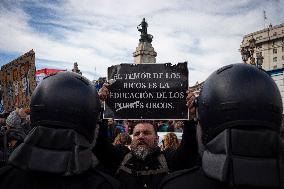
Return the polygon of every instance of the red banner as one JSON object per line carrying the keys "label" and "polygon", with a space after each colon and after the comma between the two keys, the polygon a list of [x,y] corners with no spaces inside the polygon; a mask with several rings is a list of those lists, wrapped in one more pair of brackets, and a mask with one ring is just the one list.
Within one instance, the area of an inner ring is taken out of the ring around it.
{"label": "red banner", "polygon": [[45,77],[51,74],[59,72],[66,71],[66,70],[57,69],[53,69],[43,68],[45,69],[37,70],[36,73],[36,80],[37,84]]}

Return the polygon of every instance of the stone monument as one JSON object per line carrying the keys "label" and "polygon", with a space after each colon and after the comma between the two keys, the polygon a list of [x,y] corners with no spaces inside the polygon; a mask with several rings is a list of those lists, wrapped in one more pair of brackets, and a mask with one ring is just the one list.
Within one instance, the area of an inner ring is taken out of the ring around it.
{"label": "stone monument", "polygon": [[136,47],[136,51],[133,53],[134,61],[135,64],[148,63],[156,63],[156,58],[157,54],[151,44],[153,37],[152,35],[147,33],[147,29],[148,25],[144,17],[142,21],[137,27],[138,31],[141,32],[138,47]]}

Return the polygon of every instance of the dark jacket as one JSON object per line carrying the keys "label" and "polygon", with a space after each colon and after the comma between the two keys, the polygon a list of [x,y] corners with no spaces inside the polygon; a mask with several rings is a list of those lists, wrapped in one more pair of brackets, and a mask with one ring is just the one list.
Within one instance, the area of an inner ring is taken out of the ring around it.
{"label": "dark jacket", "polygon": [[215,180],[208,177],[207,177],[199,167],[195,167],[195,168],[178,171],[171,174],[165,177],[161,183],[160,187],[158,188],[163,189],[174,189],[172,188],[181,189],[189,188],[196,189],[220,189],[224,188],[222,185]]}
{"label": "dark jacket", "polygon": [[[207,176],[204,172],[201,167],[195,167],[195,168],[178,171],[171,174],[165,177],[161,183],[159,189],[192,189],[190,188],[195,189],[193,188],[200,189],[247,189],[245,188],[252,189],[258,189],[256,188],[265,189],[270,189],[275,187],[268,186],[270,187],[260,187],[247,185],[241,186],[230,186],[229,184],[218,181]],[[277,187],[275,188],[280,188],[281,187]]]}
{"label": "dark jacket", "polygon": [[185,128],[180,146],[177,150],[167,151],[163,152],[158,148],[151,156],[147,158],[143,161],[137,159],[131,155],[130,150],[123,146],[114,146],[107,142],[105,132],[106,128],[105,123],[101,126],[101,131],[97,143],[96,147],[94,151],[101,163],[103,164],[104,170],[111,174],[116,176],[121,183],[122,188],[133,188],[137,189],[144,188],[157,188],[160,182],[164,176],[171,172],[178,170],[192,167],[196,164],[196,160],[198,156],[197,144],[195,132],[196,130],[195,124],[192,120],[185,123]]}
{"label": "dark jacket", "polygon": [[246,130],[242,129],[227,129],[218,135],[206,145],[202,157],[202,166],[189,170],[179,171],[165,177],[161,184],[160,189],[166,189],[177,188],[181,189],[192,188],[197,188],[202,189],[206,188],[210,189],[237,188],[284,188],[284,172],[283,145],[280,141],[278,133],[272,130],[256,129],[252,130],[251,128]]}
{"label": "dark jacket", "polygon": [[0,168],[0,188],[7,189],[111,189],[115,187],[114,185],[113,179],[106,175],[98,171],[94,170],[90,170],[78,175],[68,176],[63,176],[42,172],[30,171],[26,171],[10,165]]}
{"label": "dark jacket", "polygon": [[1,169],[0,170],[0,188],[11,189],[36,189],[40,188],[65,189],[69,188],[73,189],[98,188],[115,188],[118,186],[118,182],[114,179],[100,172],[95,170],[98,162],[91,150],[93,146],[87,139],[73,130],[62,128],[51,128],[40,126],[33,128],[23,143],[16,148],[9,158],[9,164]]}

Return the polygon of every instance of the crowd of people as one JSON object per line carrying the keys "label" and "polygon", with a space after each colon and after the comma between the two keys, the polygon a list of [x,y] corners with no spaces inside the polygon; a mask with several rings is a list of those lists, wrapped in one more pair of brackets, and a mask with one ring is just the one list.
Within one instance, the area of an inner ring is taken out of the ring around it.
{"label": "crowd of people", "polygon": [[16,108],[15,110],[10,112],[4,112],[4,113],[0,115],[0,123],[1,127],[0,132],[0,165],[1,167],[5,165],[10,155],[19,144],[23,142],[26,136],[29,132],[31,129],[30,121],[29,110],[28,108]]}
{"label": "crowd of people", "polygon": [[[129,120],[120,121],[116,121],[112,119],[108,119],[108,137],[111,142],[113,142],[118,134],[120,133],[124,133],[132,136],[134,127],[136,125],[137,121]],[[183,131],[183,125],[184,125],[183,121],[175,120],[154,120],[156,121],[152,121],[152,123],[155,128],[156,131],[157,129],[157,132],[171,132],[182,133]]]}
{"label": "crowd of people", "polygon": [[[0,132],[0,167],[4,166],[8,159],[10,155],[19,144],[23,142],[25,138],[31,129],[30,120],[30,108],[17,108],[10,112],[5,112],[0,115],[0,123],[1,127]],[[116,121],[112,119],[108,119],[108,140],[115,145],[125,145],[129,148],[132,140],[133,129],[135,125],[135,121],[129,120],[120,121]],[[155,128],[158,132],[171,132],[164,135],[162,146],[160,146],[162,150],[173,147],[174,146],[178,146],[179,142],[175,133],[173,132],[182,132],[183,128],[183,121],[173,121],[175,120],[166,121],[162,121],[154,121],[152,122]]]}
{"label": "crowd of people", "polygon": [[[37,87],[32,96],[30,110],[18,108],[5,117],[1,119],[1,149],[3,160],[9,156],[7,164],[0,169],[0,188],[12,189],[39,188],[70,189],[89,188],[145,188],[161,189],[176,188],[284,188],[283,169],[283,143],[280,137],[283,107],[280,93],[276,85],[267,73],[253,66],[244,64],[233,64],[221,68],[211,74],[205,82],[197,99],[192,91],[188,90],[185,103],[188,107],[190,120],[184,121],[156,121],[142,120],[117,122],[111,119],[107,120],[100,118],[101,106],[100,101],[108,98],[108,87],[103,85],[98,94],[95,86],[85,78],[75,73],[69,72],[61,72],[45,78]],[[158,132],[167,132],[160,147]],[[182,132],[182,138],[180,142],[174,132]]]}

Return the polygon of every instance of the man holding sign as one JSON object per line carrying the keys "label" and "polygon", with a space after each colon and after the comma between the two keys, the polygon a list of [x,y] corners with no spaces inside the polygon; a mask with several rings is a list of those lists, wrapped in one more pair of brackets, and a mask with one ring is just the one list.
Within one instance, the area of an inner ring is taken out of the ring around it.
{"label": "man holding sign", "polygon": [[183,137],[181,144],[177,150],[162,152],[158,146],[158,136],[155,126],[149,121],[144,120],[169,119],[177,119],[184,120],[189,119],[189,115],[195,110],[193,104],[195,97],[191,92],[187,91],[187,75],[188,75],[186,63],[173,66],[169,64],[136,65],[124,64],[109,68],[109,80],[113,79],[112,84],[108,86],[104,85],[100,91],[100,98],[105,101],[105,107],[104,118],[108,118],[112,116],[116,119],[131,119],[138,120],[133,131],[133,139],[129,149],[123,146],[114,146],[107,141],[107,133],[106,120],[101,124],[101,128],[96,147],[94,150],[98,158],[103,165],[105,170],[115,175],[121,182],[122,188],[157,188],[162,178],[170,172],[194,166],[198,157],[197,144],[195,133],[195,123],[193,120],[185,121]]}

